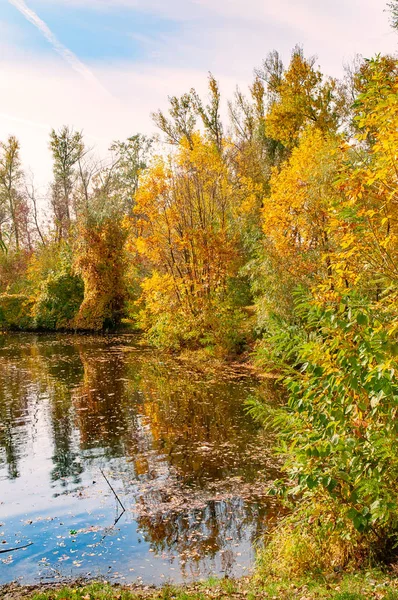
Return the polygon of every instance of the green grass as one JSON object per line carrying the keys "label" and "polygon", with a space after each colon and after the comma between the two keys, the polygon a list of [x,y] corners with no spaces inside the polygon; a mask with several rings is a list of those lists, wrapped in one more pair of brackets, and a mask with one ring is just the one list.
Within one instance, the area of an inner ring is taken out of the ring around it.
{"label": "green grass", "polygon": [[377,570],[350,574],[332,574],[321,579],[307,578],[299,580],[279,580],[256,583],[251,579],[233,580],[227,579],[219,580],[212,578],[207,581],[184,587],[166,586],[160,589],[136,588],[121,587],[99,582],[76,586],[38,591],[29,594],[21,588],[21,596],[13,590],[8,597],[6,592],[4,598],[12,600],[22,598],[32,600],[193,600],[226,600],[230,599],[261,600],[379,600],[398,600],[398,577],[391,573],[387,574]]}

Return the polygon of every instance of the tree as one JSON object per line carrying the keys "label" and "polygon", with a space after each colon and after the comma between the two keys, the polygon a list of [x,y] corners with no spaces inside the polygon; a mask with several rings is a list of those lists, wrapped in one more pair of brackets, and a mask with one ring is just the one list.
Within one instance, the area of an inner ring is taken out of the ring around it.
{"label": "tree", "polygon": [[390,18],[391,24],[394,29],[398,29],[398,2],[397,0],[393,0],[387,4],[388,7],[390,11]]}
{"label": "tree", "polygon": [[193,105],[191,94],[183,94],[180,98],[174,97],[169,97],[169,101],[171,105],[169,112],[170,118],[166,117],[162,111],[152,112],[152,119],[159,129],[166,134],[168,143],[179,145],[185,139],[192,148],[192,135],[195,129],[196,121],[196,117]]}
{"label": "tree", "polygon": [[358,289],[377,301],[389,289],[389,305],[397,293],[398,275],[398,211],[396,149],[398,144],[398,72],[390,68],[390,58],[387,64],[383,56],[366,63],[366,81],[362,92],[354,106],[357,137],[346,148],[346,164],[340,175],[338,183],[340,190],[344,195],[344,201],[331,219],[330,230],[336,241],[336,250],[332,259],[335,264],[335,289],[342,290],[348,287]]}
{"label": "tree", "polygon": [[130,242],[151,272],[142,282],[144,310],[141,314],[141,322],[155,341],[162,345],[173,345],[191,339],[196,343],[206,334],[206,320],[215,315],[217,306],[221,311],[223,303],[228,300],[228,279],[236,276],[239,263],[237,252],[239,241],[237,214],[239,209],[239,200],[229,180],[228,170],[216,145],[195,133],[191,140],[181,144],[177,156],[166,159],[157,157],[142,179],[136,198],[135,211],[139,236]]}
{"label": "tree", "polygon": [[67,126],[64,126],[57,132],[53,129],[50,135],[50,147],[53,157],[53,172],[52,197],[51,199],[56,229],[56,236],[57,240],[65,239],[68,235],[71,223],[73,211],[73,192],[76,179],[76,172],[75,167],[79,162],[85,153],[82,133],[74,131]]}
{"label": "tree", "polygon": [[114,327],[118,325],[123,314],[125,298],[123,250],[126,236],[119,214],[96,214],[91,211],[84,218],[79,220],[77,227],[77,239],[75,245],[75,254],[74,267],[75,273],[81,276],[84,284],[84,298],[73,324],[75,328],[98,331],[104,328]]}
{"label": "tree", "polygon": [[220,115],[220,103],[221,97],[218,83],[210,72],[208,81],[209,93],[209,102],[205,107],[202,101],[194,89],[191,90],[191,96],[194,108],[196,112],[200,117],[203,123],[206,133],[211,141],[216,145],[217,149],[221,152],[223,145],[223,127]]}
{"label": "tree", "polygon": [[[74,322],[74,327],[79,329],[100,330],[106,327],[116,327],[124,313],[124,305],[126,297],[125,276],[126,269],[124,251],[127,233],[123,225],[123,219],[126,214],[126,189],[124,180],[120,181],[115,171],[117,162],[108,167],[99,167],[92,179],[91,185],[86,188],[86,202],[80,204],[75,229],[74,252],[74,272],[82,277],[84,285],[84,298]],[[130,206],[133,200],[131,195]]]}
{"label": "tree", "polygon": [[124,141],[115,141],[111,146],[111,151],[115,153],[115,160],[111,168],[116,192],[123,209],[127,215],[131,215],[133,211],[135,196],[138,189],[139,177],[142,172],[146,169],[149,155],[154,139],[143,135],[137,134]]}
{"label": "tree", "polygon": [[274,169],[270,182],[271,194],[263,199],[262,220],[264,239],[264,256],[260,271],[264,279],[261,288],[260,308],[263,314],[276,313],[288,316],[293,308],[293,290],[299,285],[309,288],[321,282],[329,285],[333,267],[331,258],[334,247],[333,238],[329,230],[330,220],[336,207],[342,201],[339,192],[333,185],[342,163],[343,154],[339,149],[341,140],[333,135],[325,136],[312,125],[301,137],[299,145],[293,150],[289,159],[285,162],[280,170]]}
{"label": "tree", "polygon": [[269,103],[272,103],[279,95],[285,69],[283,62],[278,51],[274,50],[273,49],[263,61],[262,67],[255,70],[256,77],[266,85]]}
{"label": "tree", "polygon": [[23,240],[23,236],[27,231],[27,214],[28,210],[26,200],[22,191],[23,181],[23,175],[20,158],[20,146],[18,140],[11,135],[6,142],[0,142],[0,238],[4,246],[7,240],[9,244],[13,240],[17,251],[19,250]]}
{"label": "tree", "polygon": [[268,70],[263,69],[269,95],[269,108],[266,118],[266,131],[268,136],[280,142],[290,151],[297,144],[301,133],[311,124],[323,132],[336,131],[338,126],[342,108],[344,104],[344,98],[339,97],[336,80],[329,78],[325,79],[320,71],[315,68],[315,57],[306,59],[301,48],[297,46],[293,51],[290,66],[282,72],[282,63],[277,55],[270,55]]}
{"label": "tree", "polygon": [[223,127],[220,112],[220,102],[221,98],[218,83],[210,72],[208,81],[209,95],[208,104],[205,105],[193,87],[189,93],[184,94],[179,98],[175,97],[169,97],[169,101],[171,106],[168,112],[170,116],[166,117],[162,111],[158,111],[152,114],[153,120],[160,130],[166,134],[168,142],[175,145],[187,142],[190,148],[193,149],[194,139],[194,135],[198,118],[201,120],[207,137],[217,148],[220,152],[223,147]]}

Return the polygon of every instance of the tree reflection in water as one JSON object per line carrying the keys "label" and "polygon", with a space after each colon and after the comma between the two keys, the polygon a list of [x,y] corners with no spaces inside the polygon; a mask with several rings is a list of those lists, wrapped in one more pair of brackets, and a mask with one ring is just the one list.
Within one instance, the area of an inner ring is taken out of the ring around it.
{"label": "tree reflection in water", "polygon": [[[275,468],[264,450],[263,433],[256,428],[244,411],[243,401],[259,384],[248,378],[233,379],[212,374],[201,374],[175,360],[132,345],[129,338],[69,336],[2,336],[0,343],[1,370],[0,375],[0,463],[7,466],[7,479],[18,478],[20,461],[29,459],[29,448],[37,426],[41,435],[50,439],[52,466],[47,475],[57,495],[73,492],[84,487],[84,474],[104,467],[122,492],[129,516],[136,521],[139,531],[156,555],[166,557],[178,555],[181,572],[196,573],[205,569],[201,562],[218,556],[223,573],[232,573],[235,562],[240,560],[237,550],[245,543],[251,548],[264,531],[272,511],[264,496],[264,481],[274,474]],[[85,483],[85,494],[91,494],[91,488]]]}

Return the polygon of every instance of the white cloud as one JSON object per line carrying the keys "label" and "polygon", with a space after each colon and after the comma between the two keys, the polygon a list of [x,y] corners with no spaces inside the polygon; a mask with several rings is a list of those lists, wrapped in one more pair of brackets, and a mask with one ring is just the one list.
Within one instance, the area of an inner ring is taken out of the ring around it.
{"label": "white cloud", "polygon": [[303,44],[306,54],[318,54],[320,65],[331,75],[341,75],[343,62],[348,61],[358,53],[365,56],[396,51],[396,33],[390,29],[386,10],[387,0],[272,0],[35,0],[43,6],[64,4],[69,7],[78,6],[98,11],[131,10],[179,21],[180,25],[178,33],[168,37],[160,36],[140,41],[150,61],[162,58],[164,62],[182,67],[194,65],[203,69],[242,76],[261,62],[262,58],[273,48],[280,50],[287,60],[292,47],[297,43]]}
{"label": "white cloud", "polygon": [[[342,75],[342,61],[351,59],[357,52],[369,57],[377,52],[393,52],[396,48],[396,34],[390,30],[387,17],[379,0],[294,0],[105,0],[34,0],[36,8],[52,5],[77,6],[99,8],[104,11],[123,6],[183,21],[174,35],[159,34],[136,36],[136,40],[145,50],[147,62],[117,61],[97,61],[86,64],[67,61],[72,68],[55,56],[29,54],[28,37],[11,46],[9,37],[0,39],[0,66],[3,75],[0,79],[0,139],[13,132],[21,139],[24,161],[35,171],[40,182],[49,179],[51,164],[48,148],[48,137],[51,127],[58,128],[65,123],[84,130],[88,143],[97,147],[99,153],[104,154],[112,140],[137,133],[154,131],[149,112],[167,108],[167,96],[180,94],[195,86],[201,94],[206,92],[207,71],[211,70],[220,82],[224,96],[230,97],[237,83],[243,89],[251,81],[254,67],[259,65],[267,53],[276,47],[287,61],[294,43],[304,43],[305,54],[317,54],[323,71],[333,75]],[[30,15],[44,35],[50,34]],[[100,80],[112,96],[98,86]],[[8,0],[15,5],[25,3],[21,0]],[[66,55],[59,52],[65,62]]]}
{"label": "white cloud", "polygon": [[[58,129],[66,123],[78,130],[83,130],[87,145],[94,147],[97,153],[102,156],[106,153],[112,141],[116,139],[123,139],[138,132],[152,133],[156,130],[151,120],[150,113],[158,108],[167,109],[168,104],[167,95],[181,94],[194,86],[204,95],[207,88],[207,73],[196,70],[151,67],[144,65],[121,64],[97,68],[99,76],[118,98],[99,94],[93,87],[55,59],[30,60],[29,69],[18,56],[16,60],[0,61],[0,67],[3,76],[0,80],[0,95],[2,99],[0,117],[0,140],[12,134],[20,139],[24,166],[35,173],[38,185],[44,185],[51,175],[51,159],[48,147],[49,134],[52,128]],[[236,81],[225,76],[220,80],[225,96],[231,95]]]}

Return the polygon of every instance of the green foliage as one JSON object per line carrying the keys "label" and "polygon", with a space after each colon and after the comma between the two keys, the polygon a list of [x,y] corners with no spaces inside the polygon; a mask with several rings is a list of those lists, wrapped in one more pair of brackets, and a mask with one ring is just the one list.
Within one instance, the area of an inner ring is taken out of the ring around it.
{"label": "green foliage", "polygon": [[[398,397],[397,364],[397,343],[388,328],[390,315],[377,311],[365,300],[352,292],[342,297],[339,306],[318,305],[306,298],[297,303],[296,311],[301,320],[304,336],[292,336],[295,341],[294,358],[296,369],[289,367],[284,381],[289,394],[287,406],[275,413],[273,422],[279,432],[279,451],[285,458],[284,469],[288,477],[280,490],[292,498],[301,497],[303,503],[286,527],[279,532],[270,547],[275,551],[275,543],[286,552],[289,545],[293,545],[295,556],[287,554],[297,567],[301,551],[296,556],[297,536],[304,542],[307,534],[312,553],[306,548],[304,569],[324,564],[320,557],[332,556],[338,548],[339,565],[379,552],[383,553],[396,542],[398,530],[398,508],[397,501],[398,461],[396,453]],[[255,416],[264,418],[261,407],[252,401],[249,408]],[[284,357],[292,357],[289,350]]]}
{"label": "green foliage", "polygon": [[129,215],[134,205],[134,197],[138,187],[140,174],[145,170],[150,150],[154,140],[140,134],[136,134],[125,141],[115,141],[110,148],[116,155],[117,159],[113,171],[113,177],[117,191],[118,201],[121,204]]}
{"label": "green foliage", "polygon": [[290,366],[294,367],[300,361],[298,352],[301,344],[307,340],[308,335],[298,317],[289,319],[276,314],[269,314],[265,324],[261,339],[257,342],[255,352],[255,359],[259,366],[268,369],[273,369],[278,368],[284,370]]}
{"label": "green foliage", "polygon": [[319,486],[328,491],[333,499],[344,506],[343,516],[350,520],[358,531],[384,530],[393,536],[398,529],[397,504],[398,461],[394,449],[397,437],[398,383],[395,375],[397,364],[392,352],[396,345],[390,339],[381,315],[375,314],[364,301],[352,294],[344,298],[337,310],[308,307],[307,328],[312,331],[316,330],[316,337],[299,347],[299,356],[303,364],[300,375],[292,376],[285,381],[290,393],[286,434],[295,438],[294,462],[288,471],[298,484],[294,491],[301,492],[314,490]]}
{"label": "green foliage", "polygon": [[34,322],[32,315],[33,301],[28,295],[20,293],[21,294],[13,294],[5,293],[0,295],[0,328],[7,329],[19,329],[24,330],[34,328]]}
{"label": "green foliage", "polygon": [[195,331],[191,330],[190,323],[185,320],[182,314],[163,311],[160,315],[149,324],[147,315],[141,311],[138,316],[137,320],[138,326],[145,330],[148,342],[155,347],[170,350],[179,350],[193,338],[195,337]]}
{"label": "green foliage", "polygon": [[21,252],[12,252],[0,257],[0,280],[7,291],[1,295],[0,322],[2,327],[6,329],[46,329],[53,330],[70,328],[83,299],[83,283],[81,278],[72,272],[72,250],[65,242],[61,244],[52,243],[37,250],[35,254],[31,256]]}
{"label": "green foliage", "polygon": [[245,334],[243,328],[246,316],[240,307],[235,305],[231,298],[228,298],[223,301],[219,300],[213,303],[205,313],[202,327],[203,331],[200,341],[201,345],[208,348],[214,353],[229,355],[239,353],[244,349],[246,342]]}
{"label": "green foliage", "polygon": [[66,329],[71,328],[73,320],[78,311],[83,299],[83,283],[80,277],[67,270],[62,270],[50,274],[40,287],[40,292],[34,308],[35,326],[40,329]]}
{"label": "green foliage", "polygon": [[73,319],[78,311],[83,299],[83,283],[81,278],[72,272],[72,251],[70,246],[65,242],[61,244],[52,244],[43,248],[32,258],[28,271],[32,296],[34,303],[32,311],[33,323],[36,328],[53,330],[71,328]]}
{"label": "green foliage", "polygon": [[54,178],[52,186],[52,196],[51,201],[54,214],[54,224],[56,228],[56,237],[57,241],[65,240],[68,236],[72,218],[72,200],[74,188],[77,176],[76,172],[77,164],[81,167],[80,162],[84,154],[84,147],[83,138],[81,132],[77,132],[67,126],[63,126],[57,133],[53,128],[50,135],[50,144],[49,144],[53,159],[53,172]]}
{"label": "green foliage", "polygon": [[177,311],[170,311],[164,310],[148,323],[148,315],[142,311],[138,316],[138,325],[146,330],[148,342],[157,347],[172,350],[179,350],[186,347],[203,347],[211,354],[216,354],[222,356],[231,355],[241,352],[245,346],[247,337],[251,335],[249,331],[245,333],[243,325],[247,317],[241,308],[235,306],[229,299],[223,301],[219,300],[211,302],[200,314],[195,317],[189,313],[183,314]]}

